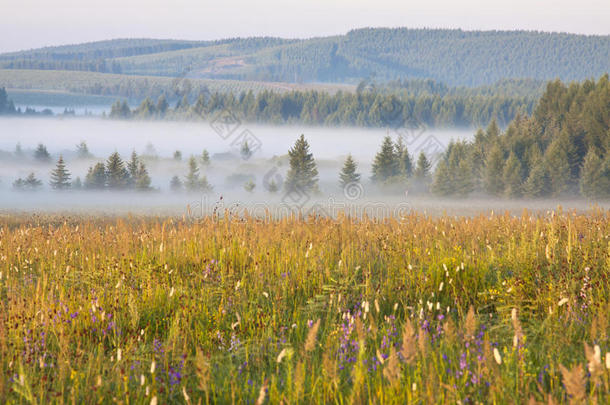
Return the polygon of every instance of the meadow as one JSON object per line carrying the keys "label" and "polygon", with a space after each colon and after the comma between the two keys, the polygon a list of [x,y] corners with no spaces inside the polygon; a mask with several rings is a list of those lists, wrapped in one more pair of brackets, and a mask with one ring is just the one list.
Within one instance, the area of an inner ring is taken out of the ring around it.
{"label": "meadow", "polygon": [[197,219],[186,217],[17,215],[0,215],[0,398],[9,403],[257,403],[400,403],[608,403],[610,396],[610,347],[609,336],[610,290],[610,212],[600,209],[579,213],[560,210],[516,215],[487,213],[470,217],[410,215],[395,219],[311,218],[254,219],[246,215],[238,218],[219,213]]}

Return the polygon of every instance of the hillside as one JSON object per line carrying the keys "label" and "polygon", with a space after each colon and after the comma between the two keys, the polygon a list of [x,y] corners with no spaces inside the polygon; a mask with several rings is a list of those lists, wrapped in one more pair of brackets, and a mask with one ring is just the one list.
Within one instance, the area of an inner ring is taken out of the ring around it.
{"label": "hillside", "polygon": [[610,36],[590,36],[570,34],[521,31],[470,31],[439,29],[399,29],[371,28],[350,31],[346,35],[298,40],[288,40],[276,38],[238,38],[215,41],[135,40],[117,40],[0,54],[0,69],[83,70],[137,75],[180,76],[188,72],[189,77],[254,81],[359,83],[363,78],[374,77],[378,82],[406,78],[432,79],[454,86],[488,85],[505,78],[528,78],[540,80],[560,79],[566,81],[598,77],[610,70]]}

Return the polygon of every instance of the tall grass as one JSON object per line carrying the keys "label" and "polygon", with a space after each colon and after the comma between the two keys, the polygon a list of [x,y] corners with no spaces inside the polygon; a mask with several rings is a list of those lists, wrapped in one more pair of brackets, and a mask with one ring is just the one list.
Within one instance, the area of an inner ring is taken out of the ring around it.
{"label": "tall grass", "polygon": [[579,214],[559,211],[537,216],[482,215],[474,218],[444,217],[433,219],[415,213],[399,220],[293,219],[270,220],[205,218],[199,221],[167,218],[1,217],[0,221],[0,399],[20,403],[70,402],[189,403],[488,403],[605,403],[609,402],[610,226],[605,210]]}

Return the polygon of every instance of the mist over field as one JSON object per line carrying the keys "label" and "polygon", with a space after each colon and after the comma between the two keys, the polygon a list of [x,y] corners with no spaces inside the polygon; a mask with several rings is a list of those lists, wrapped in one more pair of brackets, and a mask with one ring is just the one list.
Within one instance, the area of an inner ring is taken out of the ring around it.
{"label": "mist over field", "polygon": [[[79,213],[84,214],[145,214],[202,216],[226,210],[239,216],[246,212],[264,218],[266,209],[273,216],[278,217],[297,212],[336,217],[341,211],[358,218],[400,216],[416,210],[430,214],[473,215],[489,211],[519,213],[524,209],[542,211],[562,205],[566,209],[586,210],[595,206],[608,207],[607,203],[575,198],[536,200],[506,200],[477,196],[470,198],[437,198],[419,193],[408,186],[380,189],[371,180],[371,164],[385,135],[398,139],[399,131],[378,129],[309,127],[303,126],[269,126],[242,124],[228,139],[223,139],[209,122],[122,121],[97,118],[8,118],[0,119],[3,136],[0,140],[0,210],[7,211]],[[77,190],[58,192],[49,188],[49,176],[59,155],[63,156],[74,181],[78,177],[83,181],[89,168],[117,150],[126,161],[134,149],[146,164],[152,181],[153,192],[124,192]],[[282,182],[288,169],[287,152],[301,133],[306,135],[318,167],[320,192],[295,197],[287,195],[281,189],[272,195],[266,188],[271,180]],[[199,157],[205,148],[211,155],[211,165],[200,169],[214,189],[208,193],[170,191],[169,185],[173,175],[183,179],[187,174],[187,162],[190,156]],[[412,136],[411,154],[416,154],[424,138],[433,137],[445,148],[453,140],[471,140],[475,130],[428,129]],[[339,174],[345,158],[350,153],[355,158],[363,182],[358,189],[344,190],[339,185]],[[239,132],[246,131],[261,143],[250,159],[241,158],[238,144],[233,144]],[[24,177],[32,172],[43,182],[42,190],[32,192],[12,190],[11,184],[17,177]],[[32,153],[40,142],[46,145],[52,157],[48,163],[36,162]],[[76,145],[84,140],[93,156],[83,159],[77,156]],[[251,179],[257,186],[250,192],[244,191],[244,184]],[[13,153],[18,143],[24,154],[16,158]],[[173,155],[177,150],[183,154],[181,160],[176,160]]]}

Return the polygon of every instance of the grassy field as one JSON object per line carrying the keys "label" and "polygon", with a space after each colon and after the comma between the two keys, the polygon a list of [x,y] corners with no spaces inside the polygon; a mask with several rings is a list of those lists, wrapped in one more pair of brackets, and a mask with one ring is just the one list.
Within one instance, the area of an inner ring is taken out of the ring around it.
{"label": "grassy field", "polygon": [[557,211],[539,215],[492,215],[429,218],[418,214],[381,222],[345,219],[271,220],[207,217],[194,221],[187,218],[18,216],[0,216],[0,399],[15,403],[258,403],[607,403],[610,399],[610,327],[610,231],[609,212],[599,210],[581,214]]}
{"label": "grassy field", "polygon": [[[35,70],[0,69],[0,87],[6,87],[10,98],[12,90],[36,90],[46,92],[60,92],[74,95],[88,95],[122,97],[138,100],[148,97],[155,98],[162,94],[174,95],[175,91],[184,89],[185,80],[181,77],[140,76],[78,71]],[[333,93],[339,90],[349,91],[354,90],[355,86],[335,84],[299,84],[228,80],[200,79],[187,78],[192,90],[192,97],[196,97],[204,88],[210,92],[233,93],[237,95],[241,92],[251,90],[255,93],[266,90],[285,92],[293,90],[324,90]]]}

